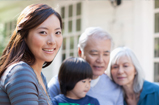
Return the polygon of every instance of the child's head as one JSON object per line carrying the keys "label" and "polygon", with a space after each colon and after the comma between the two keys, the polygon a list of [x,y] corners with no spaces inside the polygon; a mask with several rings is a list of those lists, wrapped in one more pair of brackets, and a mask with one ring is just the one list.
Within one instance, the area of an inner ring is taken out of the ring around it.
{"label": "child's head", "polygon": [[[88,79],[89,81],[89,85],[93,75],[92,70],[89,64],[85,60],[81,58],[76,58],[72,57],[70,58],[69,58],[63,61],[62,66],[61,64],[60,70],[58,76],[59,81],[60,85],[61,93],[65,95],[67,95],[68,92],[74,90],[76,84],[81,81],[82,83],[86,84],[86,81],[88,85]],[[85,93],[90,89],[90,84],[88,87],[89,89],[84,89]],[[85,79],[87,80],[84,80]]]}

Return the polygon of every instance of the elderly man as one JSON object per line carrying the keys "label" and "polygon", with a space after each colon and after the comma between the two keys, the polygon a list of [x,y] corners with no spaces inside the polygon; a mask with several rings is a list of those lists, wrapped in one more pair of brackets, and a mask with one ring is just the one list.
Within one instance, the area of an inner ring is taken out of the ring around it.
{"label": "elderly man", "polygon": [[[110,53],[112,44],[112,39],[110,35],[102,29],[98,27],[89,27],[91,28],[87,28],[84,33],[80,36],[79,40],[78,49],[78,55],[87,61],[90,65],[92,69],[93,73],[93,79],[91,82],[91,87],[87,94],[88,95],[98,99],[98,100],[100,103],[100,105],[123,105],[123,97],[121,88],[117,85],[104,73],[107,68],[109,61],[110,57]],[[57,95],[60,94],[60,87],[59,85],[57,76],[52,78],[48,85],[49,87],[49,92],[52,98]]]}

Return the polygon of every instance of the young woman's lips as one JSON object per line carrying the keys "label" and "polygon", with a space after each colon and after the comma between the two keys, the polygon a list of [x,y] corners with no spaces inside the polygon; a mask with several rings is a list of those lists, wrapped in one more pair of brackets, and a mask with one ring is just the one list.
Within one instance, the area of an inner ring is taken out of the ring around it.
{"label": "young woman's lips", "polygon": [[47,49],[43,49],[44,52],[50,54],[55,53],[53,52],[57,49],[55,48],[51,48]]}

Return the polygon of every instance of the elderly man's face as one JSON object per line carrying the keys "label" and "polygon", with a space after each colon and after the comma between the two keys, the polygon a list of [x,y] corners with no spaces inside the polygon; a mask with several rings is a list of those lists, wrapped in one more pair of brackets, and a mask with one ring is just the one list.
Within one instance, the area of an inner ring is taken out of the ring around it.
{"label": "elderly man's face", "polygon": [[111,45],[111,41],[107,39],[103,39],[94,37],[90,37],[88,40],[86,45],[84,49],[84,54],[80,55],[79,53],[79,56],[85,59],[90,65],[93,71],[93,79],[96,79],[97,78],[104,73],[104,72],[107,68],[109,62],[110,56]]}

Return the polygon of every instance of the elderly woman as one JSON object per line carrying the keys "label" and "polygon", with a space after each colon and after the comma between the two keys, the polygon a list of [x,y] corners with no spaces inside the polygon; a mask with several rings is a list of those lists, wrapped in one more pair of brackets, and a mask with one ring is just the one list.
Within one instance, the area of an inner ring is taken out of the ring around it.
{"label": "elderly woman", "polygon": [[114,49],[111,53],[110,60],[107,72],[110,77],[114,82],[122,87],[124,95],[124,105],[159,105],[159,86],[156,84],[149,82],[145,80],[144,79],[142,68],[139,63],[138,60],[133,52],[133,51],[126,47],[121,47]]}

